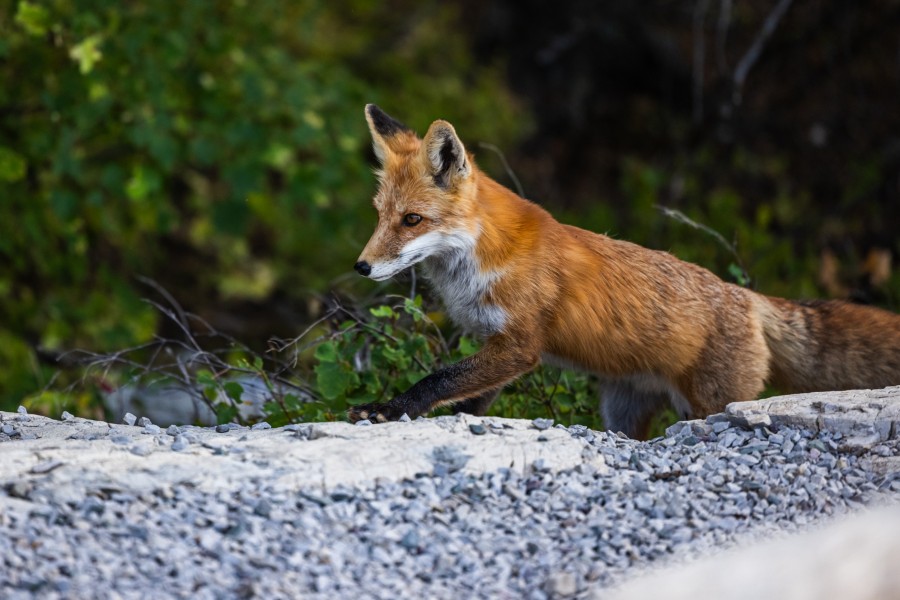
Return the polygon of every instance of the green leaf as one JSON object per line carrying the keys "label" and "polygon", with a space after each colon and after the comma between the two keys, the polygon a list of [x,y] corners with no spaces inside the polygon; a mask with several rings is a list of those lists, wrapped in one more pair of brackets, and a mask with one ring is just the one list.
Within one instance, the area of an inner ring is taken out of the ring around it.
{"label": "green leaf", "polygon": [[131,177],[126,185],[126,193],[132,200],[139,201],[143,201],[160,189],[162,184],[159,175],[155,170],[146,168],[141,165],[137,165],[134,169]]}
{"label": "green leaf", "polygon": [[356,373],[338,363],[330,362],[323,362],[316,366],[315,370],[318,390],[325,399],[334,400],[345,395],[349,390],[358,385],[359,379]]}
{"label": "green leaf", "polygon": [[98,35],[92,35],[82,41],[71,48],[69,53],[70,57],[78,63],[81,74],[88,74],[102,57],[102,53],[99,48],[102,41],[102,36]]}
{"label": "green leaf", "polygon": [[241,402],[241,397],[244,391],[243,387],[239,383],[231,381],[224,384],[223,388],[225,392],[228,397],[236,402]]}
{"label": "green leaf", "polygon": [[378,318],[396,318],[398,315],[391,307],[386,305],[383,305],[376,308],[370,308],[370,313],[374,316]]}
{"label": "green leaf", "polygon": [[15,182],[25,177],[27,164],[25,159],[21,155],[10,149],[5,147],[0,147],[0,180],[11,182]]}
{"label": "green leaf", "polygon": [[316,349],[314,355],[316,359],[322,363],[332,363],[337,361],[339,357],[335,342],[329,341],[320,344]]}
{"label": "green leaf", "polygon": [[283,401],[288,410],[292,411],[296,411],[300,409],[303,404],[299,397],[294,394],[285,394]]}
{"label": "green leaf", "polygon": [[734,263],[730,263],[728,267],[728,271],[730,275],[734,278],[737,283],[742,286],[746,286],[750,283],[750,279],[744,269],[738,265]]}
{"label": "green leaf", "polygon": [[460,353],[464,356],[469,356],[476,353],[478,349],[478,344],[472,339],[465,336],[461,336],[459,340],[458,347]]}
{"label": "green leaf", "polygon": [[214,377],[210,371],[204,369],[197,372],[196,376],[196,380],[198,384],[205,387],[210,386],[216,386],[216,381]]}
{"label": "green leaf", "polygon": [[229,423],[233,421],[238,416],[238,410],[235,406],[229,405],[219,405],[216,409],[217,422],[220,424]]}
{"label": "green leaf", "polygon": [[46,8],[36,3],[28,2],[24,0],[19,2],[15,21],[23,27],[28,34],[39,37],[46,35],[49,28],[50,17]]}
{"label": "green leaf", "polygon": [[406,313],[412,315],[415,322],[419,322],[423,320],[425,316],[421,308],[422,303],[422,299],[420,295],[417,295],[415,300],[407,298],[405,298],[404,305],[404,309]]}

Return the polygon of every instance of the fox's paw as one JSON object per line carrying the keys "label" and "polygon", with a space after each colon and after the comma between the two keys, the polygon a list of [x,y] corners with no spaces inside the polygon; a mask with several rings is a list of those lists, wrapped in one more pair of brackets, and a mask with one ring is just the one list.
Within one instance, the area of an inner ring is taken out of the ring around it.
{"label": "fox's paw", "polygon": [[353,423],[366,419],[374,423],[380,423],[397,420],[403,415],[387,403],[371,403],[353,406],[347,411],[348,419]]}

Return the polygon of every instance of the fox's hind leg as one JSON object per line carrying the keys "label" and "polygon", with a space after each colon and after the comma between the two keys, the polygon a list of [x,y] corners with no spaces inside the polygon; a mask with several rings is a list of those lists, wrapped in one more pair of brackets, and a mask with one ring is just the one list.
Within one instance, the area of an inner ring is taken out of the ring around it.
{"label": "fox's hind leg", "polygon": [[681,395],[660,379],[638,376],[633,378],[604,381],[601,385],[601,405],[605,428],[610,431],[623,433],[633,439],[647,439],[652,418],[660,411],[673,404],[677,409],[687,403],[679,402]]}

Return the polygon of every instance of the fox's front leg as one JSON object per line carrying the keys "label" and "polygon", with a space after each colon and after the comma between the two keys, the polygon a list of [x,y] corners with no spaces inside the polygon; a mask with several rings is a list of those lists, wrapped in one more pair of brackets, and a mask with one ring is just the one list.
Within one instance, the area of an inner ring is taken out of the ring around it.
{"label": "fox's front leg", "polygon": [[531,370],[538,364],[539,354],[536,349],[528,349],[492,337],[481,351],[461,361],[427,376],[406,391],[388,402],[358,405],[348,409],[348,417],[352,423],[366,418],[374,422],[397,420],[405,413],[412,418],[425,414],[440,406],[450,405],[489,395],[513,379]]}

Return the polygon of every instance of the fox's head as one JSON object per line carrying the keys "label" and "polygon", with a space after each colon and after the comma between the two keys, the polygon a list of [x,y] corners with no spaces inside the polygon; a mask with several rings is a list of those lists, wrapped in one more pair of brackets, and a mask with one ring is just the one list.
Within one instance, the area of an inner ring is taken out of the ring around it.
{"label": "fox's head", "polygon": [[441,119],[432,123],[423,139],[372,103],[364,109],[373,140],[375,154],[382,168],[378,171],[379,187],[373,202],[378,214],[377,226],[354,267],[358,272],[375,280],[385,280],[427,258],[474,245],[478,225],[470,217],[474,192],[473,165],[451,124]]}

